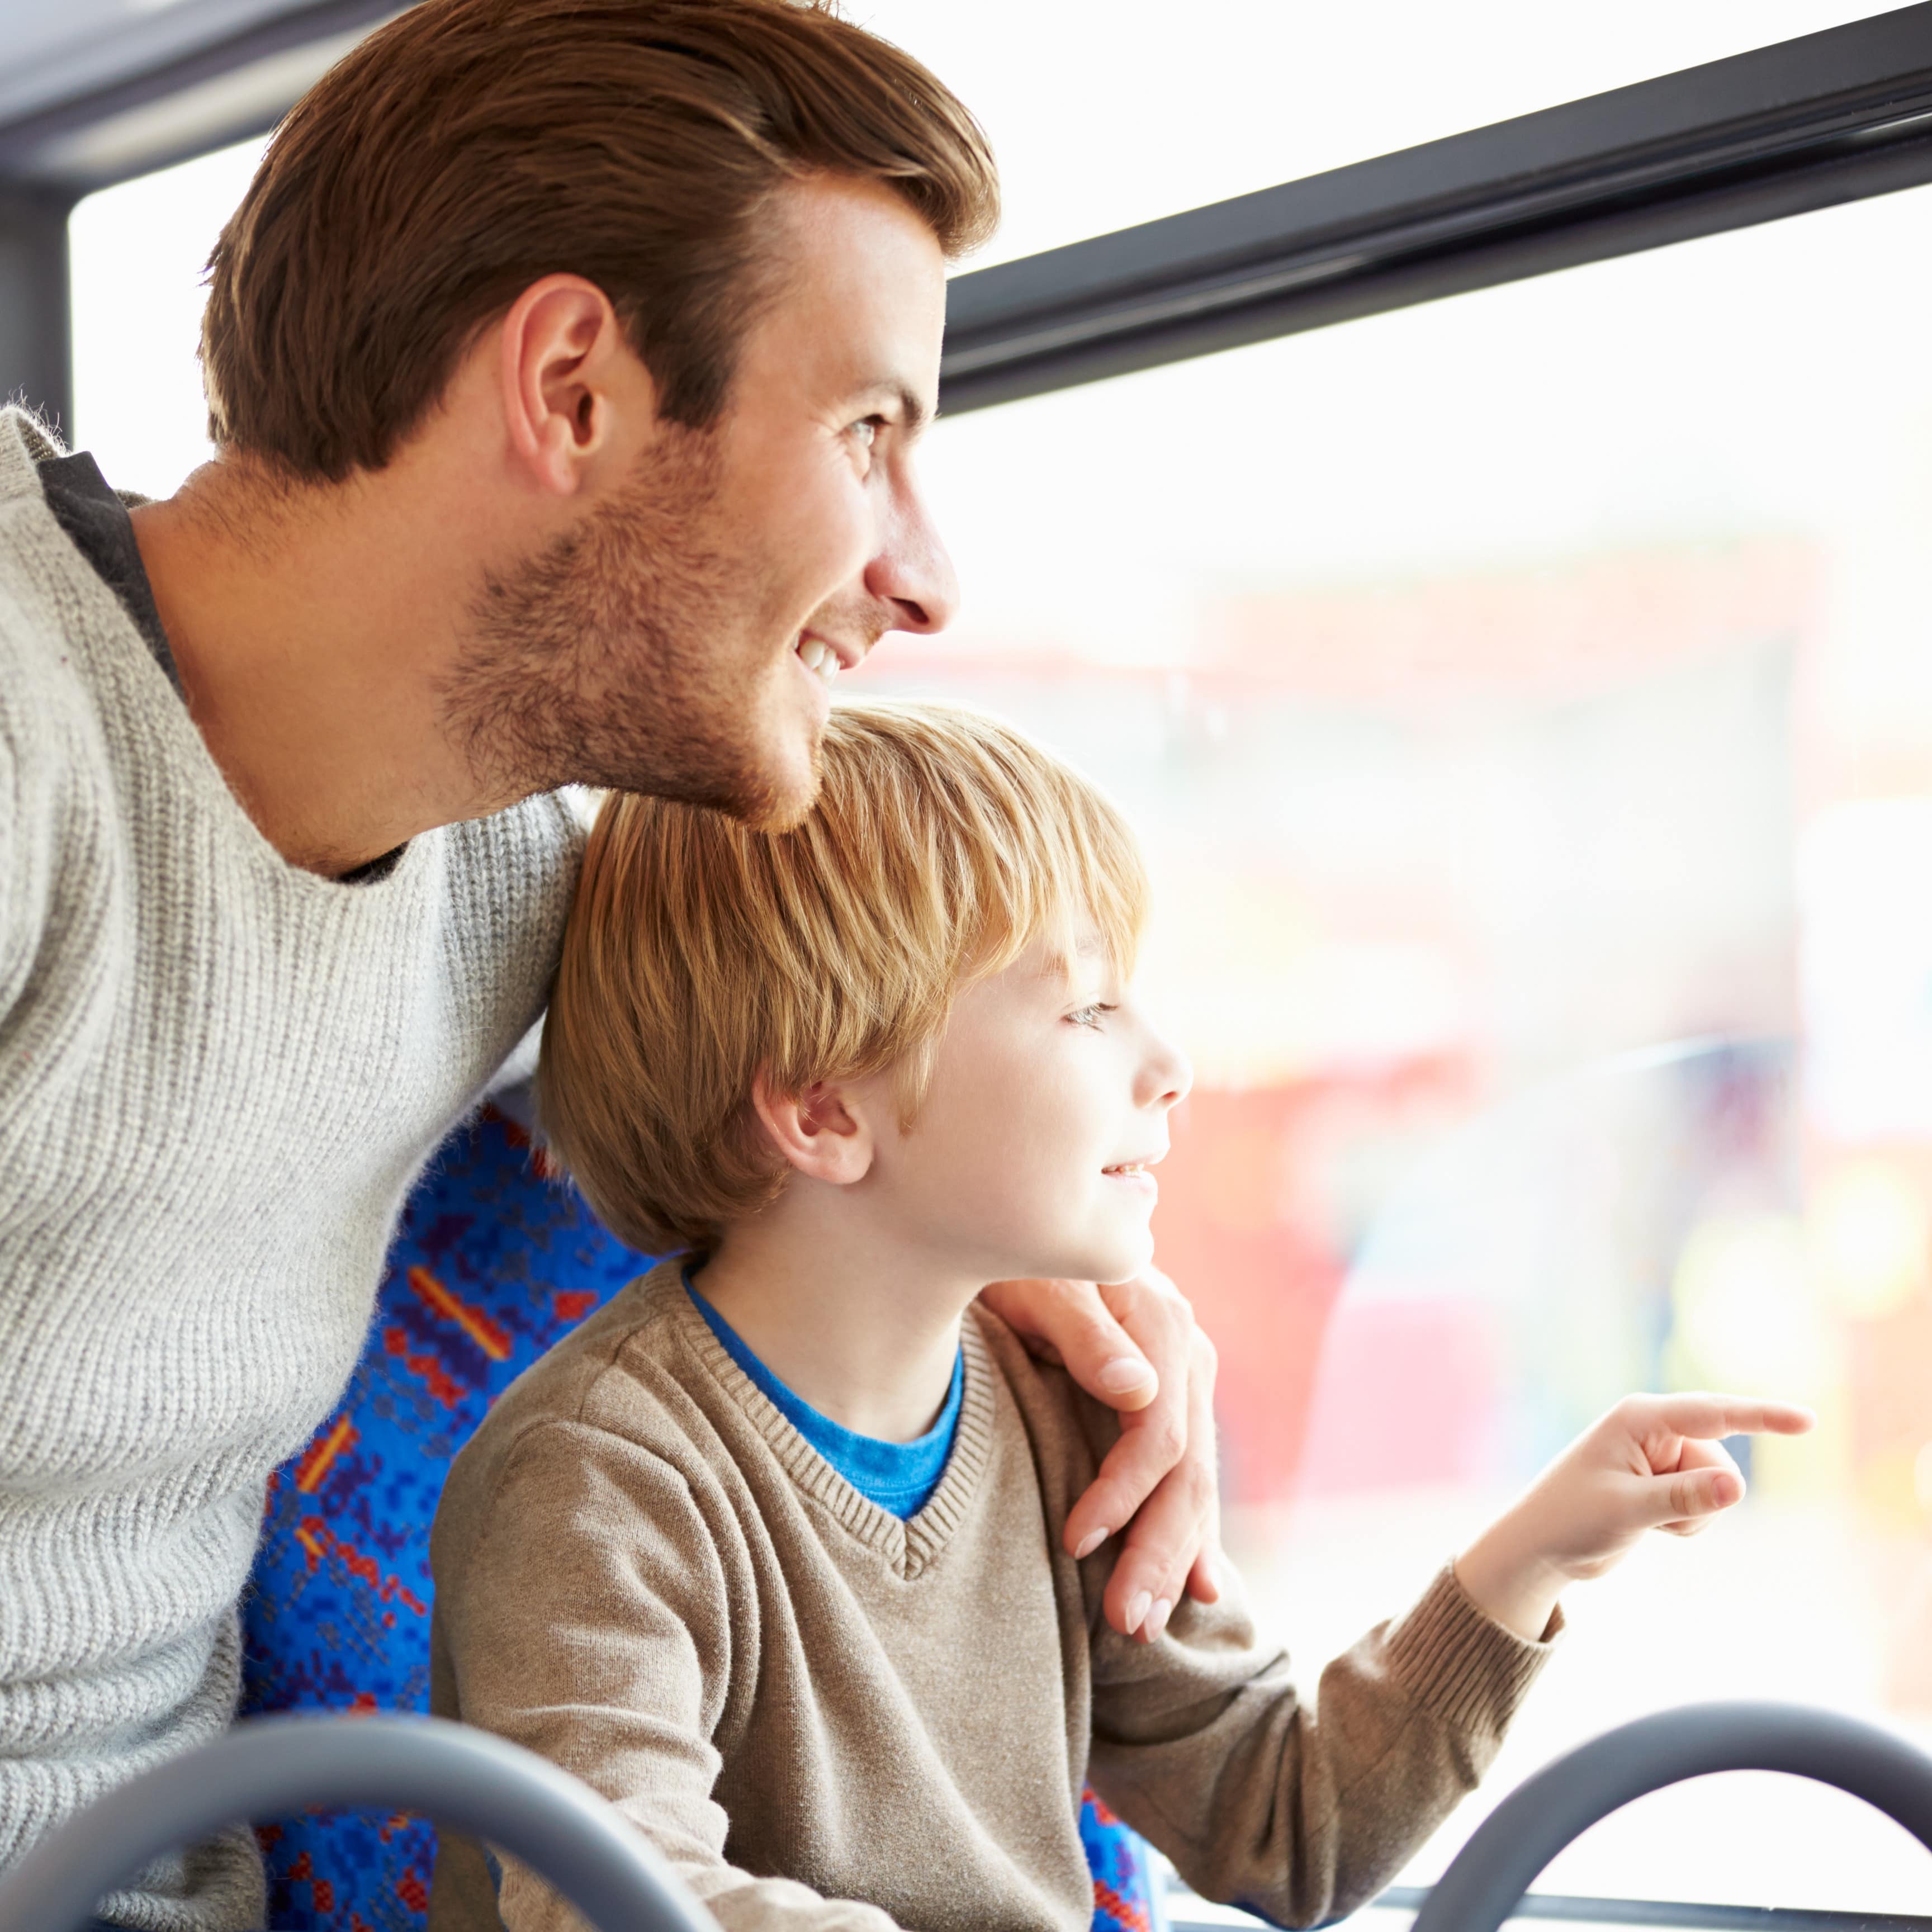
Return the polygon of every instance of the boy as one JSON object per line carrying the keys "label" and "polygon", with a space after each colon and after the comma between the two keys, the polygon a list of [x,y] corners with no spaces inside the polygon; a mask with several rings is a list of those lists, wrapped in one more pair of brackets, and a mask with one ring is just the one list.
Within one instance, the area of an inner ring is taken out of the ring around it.
{"label": "boy", "polygon": [[[940,707],[868,704],[834,711],[818,804],[796,831],[762,837],[717,814],[647,797],[609,802],[591,841],[546,1030],[541,1090],[552,1143],[615,1232],[665,1261],[525,1375],[458,1460],[437,1519],[435,1707],[537,1748],[602,1790],[651,1837],[726,1928],[1085,1928],[1093,1900],[1076,1827],[1083,1781],[1167,1853],[1196,1890],[1302,1925],[1343,1913],[1378,1891],[1476,1780],[1550,1648],[1563,1582],[1607,1567],[1649,1526],[1688,1528],[1742,1494],[1716,1436],[1808,1425],[1800,1411],[1708,1397],[1635,1398],[1610,1413],[1400,1617],[1328,1667],[1314,1713],[1229,1589],[1218,1604],[1137,1603],[1126,1640],[1100,1616],[1100,1561],[1063,1551],[1059,1530],[1116,1425],[974,1302],[986,1282],[1019,1275],[1114,1280],[1148,1264],[1156,1164],[1190,1073],[1127,990],[1147,892],[1131,835],[1092,788],[997,722]],[[555,1895],[512,1863],[496,1890],[480,1852],[451,1840],[438,1861],[431,1924],[533,1931],[570,1922]]]}

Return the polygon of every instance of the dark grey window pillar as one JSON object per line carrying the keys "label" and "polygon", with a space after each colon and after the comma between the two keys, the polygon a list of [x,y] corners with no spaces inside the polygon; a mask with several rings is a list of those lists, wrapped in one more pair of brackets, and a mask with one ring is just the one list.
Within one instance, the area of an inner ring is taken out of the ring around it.
{"label": "dark grey window pillar", "polygon": [[23,400],[70,438],[74,416],[67,222],[73,199],[67,192],[22,190],[0,185],[0,400]]}

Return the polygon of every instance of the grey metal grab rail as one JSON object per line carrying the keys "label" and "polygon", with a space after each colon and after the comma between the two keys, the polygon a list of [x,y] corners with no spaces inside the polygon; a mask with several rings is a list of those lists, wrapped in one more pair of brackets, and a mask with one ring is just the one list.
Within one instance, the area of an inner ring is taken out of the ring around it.
{"label": "grey metal grab rail", "polygon": [[534,1868],[602,1932],[718,1932],[716,1923],[682,1886],[656,1850],[587,1786],[532,1752],[468,1727],[431,1718],[272,1718],[243,1723],[222,1738],[128,1780],[64,1822],[34,1847],[0,1885],[0,1932],[76,1932],[91,1918],[99,1898],[154,1857],[234,1822],[311,1808],[416,1811],[491,1841]]}
{"label": "grey metal grab rail", "polygon": [[1484,1822],[1430,1893],[1411,1932],[1498,1932],[1550,1859],[1599,1820],[1643,1794],[1693,1778],[1732,1770],[1770,1770],[1810,1778],[1863,1798],[1932,1851],[1932,1759],[1880,1728],[1833,1712],[1792,1705],[1750,1702],[1692,1705],[1625,1724],[1557,1760],[1519,1786]]}

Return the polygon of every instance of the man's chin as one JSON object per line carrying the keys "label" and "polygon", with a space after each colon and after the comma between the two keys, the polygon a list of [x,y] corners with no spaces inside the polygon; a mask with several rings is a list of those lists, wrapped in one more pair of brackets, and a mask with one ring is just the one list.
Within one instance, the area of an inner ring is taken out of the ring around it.
{"label": "man's chin", "polygon": [[758,772],[748,772],[723,808],[750,830],[767,836],[793,830],[804,820],[818,798],[823,777],[819,736],[814,732],[808,748],[788,748],[786,753],[772,758]]}
{"label": "man's chin", "polygon": [[724,814],[758,833],[775,833],[795,829],[809,812],[820,790],[823,721],[814,720],[807,727],[754,736],[730,736],[722,730],[693,731],[682,759],[674,764],[656,755],[658,746],[626,746],[624,755],[608,757],[572,773],[570,781],[658,797]]}
{"label": "man's chin", "polygon": [[808,816],[816,796],[815,790],[808,796],[769,794],[758,801],[747,801],[728,808],[729,814],[754,832],[767,836],[785,833],[796,829]]}

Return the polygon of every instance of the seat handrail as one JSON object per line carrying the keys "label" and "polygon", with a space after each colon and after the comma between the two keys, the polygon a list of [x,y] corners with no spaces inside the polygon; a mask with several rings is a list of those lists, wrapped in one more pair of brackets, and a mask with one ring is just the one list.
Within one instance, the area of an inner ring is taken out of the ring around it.
{"label": "seat handrail", "polygon": [[1840,1713],[1796,1705],[1766,1702],[1712,1702],[1684,1706],[1630,1721],[1557,1759],[1510,1793],[1472,1836],[1428,1895],[1411,1932],[1498,1932],[1551,1858],[1601,1818],[1648,1792],[1694,1778],[1734,1770],[1773,1771],[1809,1778],[1864,1798],[1932,1851],[1932,1758],[1880,1727]]}
{"label": "seat handrail", "polygon": [[0,1932],[80,1932],[103,1895],[157,1856],[236,1822],[313,1808],[416,1811],[490,1841],[533,1868],[601,1932],[718,1932],[716,1924],[646,1839],[586,1784],[531,1751],[468,1726],[433,1718],[340,1716],[265,1718],[239,1724],[224,1736],[131,1778],[64,1821],[33,1847],[0,1882]]}

